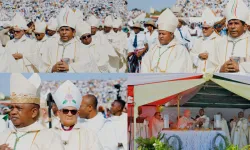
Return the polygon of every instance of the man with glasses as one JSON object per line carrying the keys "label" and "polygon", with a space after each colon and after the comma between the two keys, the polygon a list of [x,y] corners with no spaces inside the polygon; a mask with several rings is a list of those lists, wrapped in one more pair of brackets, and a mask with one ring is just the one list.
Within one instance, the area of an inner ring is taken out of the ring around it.
{"label": "man with glasses", "polygon": [[45,46],[46,43],[48,39],[46,35],[45,36],[46,26],[47,26],[45,22],[38,20],[35,23],[35,28],[34,32],[36,40],[35,39],[36,43],[36,47],[40,55],[42,56],[43,52],[41,50],[43,46]]}
{"label": "man with glasses", "polygon": [[99,142],[97,135],[92,131],[88,129],[84,128],[82,128],[78,122],[77,123],[79,113],[78,112],[80,105],[82,97],[80,92],[79,90],[71,81],[67,80],[59,87],[53,96],[53,100],[54,99],[59,110],[58,111],[58,115],[60,119],[60,123],[53,128],[52,130],[60,136],[65,150],[101,150],[102,148]]}
{"label": "man with glasses", "polygon": [[227,20],[228,34],[228,36],[223,37],[223,38],[220,42],[215,50],[215,54],[213,60],[217,62],[219,64],[217,70],[222,73],[249,73],[250,71],[250,38],[249,34],[246,33],[247,27],[246,21],[248,20],[249,12],[248,8],[242,0],[230,0],[226,7],[225,11]]}
{"label": "man with glasses", "polygon": [[[78,70],[78,68],[74,68],[74,64],[76,64],[83,56],[79,54],[82,50],[82,46],[81,45],[75,37],[75,33],[76,33],[75,29],[77,21],[76,15],[67,5],[65,8],[61,9],[61,10],[58,17],[59,31],[60,38],[58,40],[57,38],[51,39],[49,41],[44,48],[40,49],[43,53],[42,58],[42,62],[39,68],[40,73],[41,72],[53,72],[51,73],[60,72],[85,72],[87,68],[85,65],[85,67],[81,66],[81,70]],[[88,61],[89,59],[85,60]]]}
{"label": "man with glasses", "polygon": [[216,62],[211,61],[210,56],[213,55],[213,49],[215,49],[218,42],[221,38],[220,37],[215,31],[213,27],[214,26],[214,22],[216,19],[215,15],[213,14],[212,10],[207,7],[205,7],[202,17],[202,27],[203,37],[200,38],[195,41],[193,49],[192,49],[190,54],[191,54],[194,65],[194,71],[197,73],[214,72],[218,64],[216,64]]}
{"label": "man with glasses", "polygon": [[[111,121],[104,118],[103,114],[98,112],[97,108],[98,102],[97,98],[93,95],[86,95],[82,97],[82,100],[79,111],[79,116],[82,118],[84,118],[84,123],[83,121],[82,125],[84,128],[89,128],[94,131],[95,131],[104,149],[105,150],[116,150],[118,149],[117,138],[115,134],[113,125]],[[108,139],[107,137],[108,134]]]}
{"label": "man with glasses", "polygon": [[0,140],[0,150],[38,150],[36,149],[43,150],[62,150],[63,146],[61,143],[60,138],[55,133],[50,131],[46,129],[39,123],[38,123],[40,104],[39,92],[41,80],[38,74],[33,74],[28,80],[21,74],[12,74],[10,78],[11,105],[10,110],[9,117],[12,123],[13,123],[12,127],[1,133]]}
{"label": "man with glasses", "polygon": [[46,30],[46,32],[47,36],[51,39],[56,38],[54,39],[59,39],[60,38],[57,32],[58,24],[56,18],[51,18],[48,23]]}
{"label": "man with glasses", "polygon": [[35,42],[27,37],[25,35],[25,31],[28,28],[26,24],[27,24],[24,18],[18,13],[16,13],[16,14],[12,21],[14,35],[14,39],[10,40],[7,44],[6,47],[6,51],[10,53],[16,61],[20,67],[23,73],[24,72],[37,72],[37,69],[39,65],[40,61],[39,57],[39,53],[35,50],[34,51],[35,46]]}

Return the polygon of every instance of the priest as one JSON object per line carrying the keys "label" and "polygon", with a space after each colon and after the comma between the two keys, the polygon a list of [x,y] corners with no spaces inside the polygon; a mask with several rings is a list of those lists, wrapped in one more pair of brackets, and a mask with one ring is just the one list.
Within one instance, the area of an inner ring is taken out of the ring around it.
{"label": "priest", "polygon": [[1,45],[0,47],[0,61],[1,59],[0,68],[0,72],[3,73],[22,73],[23,71],[18,64],[11,54],[4,48]]}
{"label": "priest", "polygon": [[42,56],[43,52],[42,50],[41,52],[43,45],[44,47],[48,39],[46,35],[45,36],[46,30],[46,26],[47,26],[45,22],[43,21],[37,20],[35,23],[35,28],[34,32],[35,36],[36,48],[39,54]]}
{"label": "priest", "polygon": [[202,27],[203,37],[199,38],[195,40],[194,45],[191,51],[191,54],[194,66],[194,72],[199,73],[211,72],[215,72],[215,70],[218,65],[218,64],[210,59],[210,56],[212,56],[216,54],[212,53],[221,39],[221,37],[215,32],[214,25],[216,18],[214,14],[210,8],[206,7],[205,8],[203,11],[202,20]]}
{"label": "priest", "polygon": [[227,22],[228,31],[228,35],[224,37],[223,38],[215,50],[215,57],[211,59],[219,64],[217,70],[222,73],[241,73],[250,72],[249,67],[250,69],[250,44],[249,46],[250,39],[250,35],[246,33],[247,27],[246,21],[248,20],[249,11],[248,8],[243,1],[244,0],[230,0],[225,9]]}
{"label": "priest", "polygon": [[121,100],[116,100],[112,103],[111,110],[112,116],[113,117],[109,118],[112,122],[113,123],[116,136],[118,143],[115,144],[117,145],[119,150],[126,150],[128,149],[128,145],[127,128],[127,118],[128,118],[126,113],[123,113],[123,110],[125,106],[125,101]]}
{"label": "priest", "polygon": [[39,57],[39,53],[35,50],[34,51],[35,43],[35,42],[25,36],[25,31],[28,28],[26,24],[27,24],[24,18],[18,13],[17,12],[15,16],[12,21],[12,22],[14,33],[14,39],[11,40],[7,43],[6,48],[7,52],[9,52],[13,57],[16,61],[23,72],[38,72],[38,68],[40,61]]}
{"label": "priest", "polygon": [[158,135],[162,130],[164,126],[164,122],[161,116],[161,113],[160,112],[156,112],[152,118],[150,119],[149,124],[149,137],[157,137]]}
{"label": "priest", "polygon": [[62,145],[59,137],[55,133],[50,131],[46,129],[42,126],[37,121],[39,117],[40,100],[38,95],[40,87],[41,80],[39,76],[35,74],[28,79],[27,79],[21,74],[12,74],[10,78],[11,105],[10,112],[10,119],[13,124],[13,128],[8,129],[1,134],[0,139],[0,149],[3,150],[7,149],[22,150],[59,150],[63,149],[63,145]]}
{"label": "priest", "polygon": [[[81,44],[75,37],[76,31],[75,31],[77,19],[74,12],[67,6],[61,10],[58,17],[59,30],[60,38],[58,39],[51,39],[41,51],[43,51],[42,59],[42,63],[40,64],[39,71],[42,72],[50,72],[54,73],[57,72],[65,72],[63,73],[72,72],[72,73],[79,72],[89,72],[88,69],[92,69],[87,67],[87,64],[92,62],[88,59],[85,60],[86,65],[82,65],[83,64],[82,62],[80,71],[78,65],[76,65],[83,56],[81,54],[82,49]],[[73,68],[75,67],[73,65],[77,66],[77,68]],[[87,58],[89,57],[85,57],[83,58]]]}
{"label": "priest", "polygon": [[239,148],[240,149],[247,145],[248,144],[247,140],[248,141],[247,137],[248,133],[248,121],[245,117],[244,119],[244,112],[239,112],[238,114],[238,118],[234,119],[233,126],[231,132],[231,136],[232,142],[233,144],[238,146]]}
{"label": "priest", "polygon": [[182,45],[175,39],[174,32],[178,24],[178,20],[174,14],[168,9],[166,9],[160,16],[158,20],[159,44],[157,44],[143,57],[141,67],[141,72],[144,73],[189,73],[193,71],[192,68],[192,61],[190,56],[186,48]]}
{"label": "priest", "polygon": [[206,116],[205,113],[204,109],[200,109],[199,112],[199,118],[196,119],[197,124],[202,125],[202,128],[207,129],[208,129],[210,124],[210,120],[209,117]]}
{"label": "priest", "polygon": [[60,123],[55,126],[52,130],[54,132],[58,134],[61,138],[65,150],[97,150],[102,149],[97,136],[94,132],[90,130],[85,128],[81,128],[80,124],[77,122],[78,116],[78,111],[80,107],[81,99],[81,94],[79,90],[71,81],[67,80],[61,85],[53,95],[53,99],[54,99],[57,105],[59,110],[58,113],[60,119]]}
{"label": "priest", "polygon": [[[81,125],[85,128],[89,128],[93,131],[95,131],[104,149],[105,150],[118,150],[117,139],[115,132],[112,122],[113,121],[108,120],[104,118],[102,113],[98,113],[97,107],[98,103],[97,98],[93,95],[86,95],[82,97],[82,100],[79,111],[79,116],[84,119],[84,121]],[[107,137],[108,134],[108,139]]]}
{"label": "priest", "polygon": [[185,129],[189,129],[193,127],[194,121],[190,118],[191,114],[191,111],[187,109],[187,110],[184,111],[184,115],[178,120],[178,128]]}
{"label": "priest", "polygon": [[50,39],[53,38],[59,39],[60,37],[57,32],[58,24],[56,19],[55,18],[51,18],[48,23],[47,25],[46,32],[47,35]]}

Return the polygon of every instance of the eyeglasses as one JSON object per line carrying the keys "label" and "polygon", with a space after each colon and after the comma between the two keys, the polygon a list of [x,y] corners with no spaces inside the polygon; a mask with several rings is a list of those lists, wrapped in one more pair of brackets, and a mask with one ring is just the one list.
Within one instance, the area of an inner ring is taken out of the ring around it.
{"label": "eyeglasses", "polygon": [[212,27],[202,27],[202,30],[207,30],[211,28]]}
{"label": "eyeglasses", "polygon": [[78,110],[74,110],[62,109],[63,114],[69,114],[69,111],[72,115],[76,115],[77,111]]}
{"label": "eyeglasses", "polygon": [[82,36],[81,39],[84,40],[91,37],[91,35],[86,35],[88,36]]}
{"label": "eyeglasses", "polygon": [[15,29],[13,32],[18,34],[22,31],[15,31]]}

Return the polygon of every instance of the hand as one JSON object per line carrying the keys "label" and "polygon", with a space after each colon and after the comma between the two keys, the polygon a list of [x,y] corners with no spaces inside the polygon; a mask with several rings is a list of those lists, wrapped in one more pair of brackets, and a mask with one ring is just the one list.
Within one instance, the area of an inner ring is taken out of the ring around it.
{"label": "hand", "polygon": [[0,150],[14,150],[9,147],[8,146],[10,145],[6,144],[2,144],[4,145],[0,145]]}
{"label": "hand", "polygon": [[20,53],[16,53],[11,55],[13,56],[15,60],[18,60],[23,58],[23,55]]}
{"label": "hand", "polygon": [[144,54],[145,50],[140,50],[142,51],[138,51],[136,54],[137,57],[140,57]]}
{"label": "hand", "polygon": [[52,71],[53,72],[60,72],[69,71],[69,65],[63,61],[61,61],[57,63],[53,66]]}
{"label": "hand", "polygon": [[225,72],[223,73],[228,72],[239,72],[239,64],[237,62],[232,59],[229,60],[223,64],[223,65],[220,70],[220,72]]}
{"label": "hand", "polygon": [[208,53],[201,53],[200,55],[199,53],[199,58],[203,60],[207,60],[208,58]]}

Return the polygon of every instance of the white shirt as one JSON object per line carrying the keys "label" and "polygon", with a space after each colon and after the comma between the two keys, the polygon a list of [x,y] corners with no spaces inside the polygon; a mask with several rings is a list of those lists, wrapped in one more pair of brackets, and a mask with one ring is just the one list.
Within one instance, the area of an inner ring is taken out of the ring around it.
{"label": "white shirt", "polygon": [[[118,142],[116,138],[116,136],[112,122],[113,121],[108,120],[103,117],[102,113],[98,113],[94,118],[88,119],[84,119],[84,121],[82,124],[82,125],[84,128],[88,128],[92,130],[97,134],[101,144],[104,149],[105,150],[117,150],[118,148]],[[108,139],[107,137],[108,134]]]}
{"label": "white shirt", "polygon": [[[134,52],[136,50],[140,50],[144,48],[145,48],[145,44],[147,44],[147,41],[146,36],[143,31],[139,32],[138,34],[135,34],[130,35],[129,40],[129,45],[128,45],[129,47],[128,52]],[[136,35],[137,35],[137,47],[135,47],[133,46],[135,38]]]}

